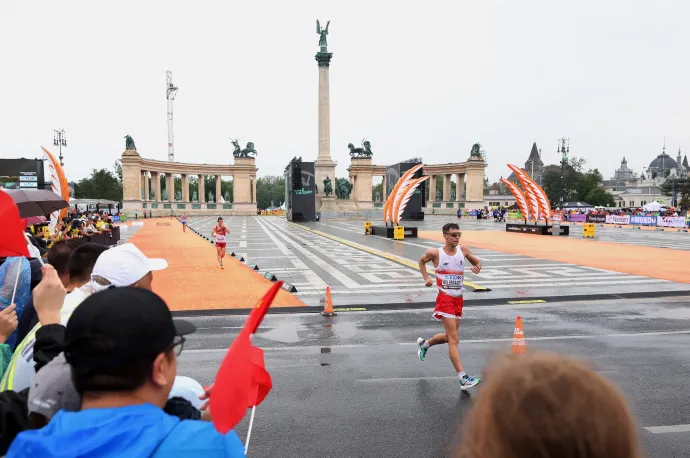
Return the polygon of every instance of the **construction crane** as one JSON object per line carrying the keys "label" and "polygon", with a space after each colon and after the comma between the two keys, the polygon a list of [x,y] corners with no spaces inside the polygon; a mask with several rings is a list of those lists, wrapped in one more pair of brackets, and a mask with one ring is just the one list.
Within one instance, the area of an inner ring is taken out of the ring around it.
{"label": "construction crane", "polygon": [[168,159],[170,162],[174,162],[174,145],[173,122],[173,101],[178,89],[172,82],[172,71],[166,71],[166,88],[167,110],[168,134]]}

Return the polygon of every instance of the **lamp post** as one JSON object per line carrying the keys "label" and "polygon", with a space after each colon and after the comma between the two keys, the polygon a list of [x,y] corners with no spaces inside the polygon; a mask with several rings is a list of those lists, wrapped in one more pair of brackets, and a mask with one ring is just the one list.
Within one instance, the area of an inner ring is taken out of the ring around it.
{"label": "lamp post", "polygon": [[66,134],[64,128],[59,130],[54,130],[54,146],[59,146],[59,155],[60,165],[64,167],[63,159],[62,150],[61,152],[63,146],[67,146],[66,138]]}
{"label": "lamp post", "polygon": [[569,144],[569,139],[561,138],[559,141],[559,145],[557,149],[557,152],[562,155],[561,162],[561,181],[562,187],[561,206],[562,206],[566,192],[564,176],[565,172],[565,166],[568,162]]}

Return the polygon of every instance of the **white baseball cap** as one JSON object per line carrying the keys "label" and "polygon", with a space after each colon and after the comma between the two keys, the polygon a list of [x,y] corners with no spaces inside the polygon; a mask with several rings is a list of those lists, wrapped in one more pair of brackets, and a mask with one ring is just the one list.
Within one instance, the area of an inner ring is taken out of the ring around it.
{"label": "white baseball cap", "polygon": [[113,285],[117,287],[122,287],[134,284],[150,272],[162,270],[168,267],[168,263],[165,259],[157,258],[147,258],[133,243],[124,243],[124,244],[112,247],[101,254],[98,258],[92,271],[92,276],[99,276],[107,280]]}
{"label": "white baseball cap", "polygon": [[194,379],[184,376],[176,376],[169,395],[169,399],[175,397],[182,397],[191,403],[196,409],[200,409],[204,402],[198,398],[205,392],[204,389],[200,383]]}

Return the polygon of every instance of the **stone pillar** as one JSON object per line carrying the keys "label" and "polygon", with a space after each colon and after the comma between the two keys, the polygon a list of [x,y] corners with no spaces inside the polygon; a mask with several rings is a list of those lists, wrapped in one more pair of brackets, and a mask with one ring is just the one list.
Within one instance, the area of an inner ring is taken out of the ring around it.
{"label": "stone pillar", "polygon": [[466,203],[467,208],[484,208],[483,182],[484,168],[482,163],[481,168],[471,169],[467,170],[466,175]]}
{"label": "stone pillar", "polygon": [[444,202],[448,202],[450,201],[451,181],[451,175],[446,173],[443,177],[443,200]]}
{"label": "stone pillar", "polygon": [[142,160],[138,153],[133,149],[127,149],[122,155],[123,193],[123,209],[129,214],[133,214],[134,209],[140,209],[141,205],[141,164]]}
{"label": "stone pillar", "polygon": [[[325,197],[323,190],[323,180],[328,176],[335,184],[335,172],[336,162],[332,161],[330,150],[330,106],[329,83],[329,68],[332,55],[324,47],[315,56],[318,63],[319,75],[318,104],[318,154],[315,164],[315,178],[318,189],[317,197]],[[317,210],[320,203],[317,200]]]}
{"label": "stone pillar", "polygon": [[387,176],[384,172],[382,184],[382,202],[386,203],[384,202],[387,200],[387,196],[386,192],[387,188]]}
{"label": "stone pillar", "polygon": [[160,173],[158,172],[152,172],[151,174],[151,178],[155,195],[154,197],[154,201],[159,202],[162,200],[161,195],[160,177]]}
{"label": "stone pillar", "polygon": [[199,181],[198,190],[199,203],[202,203],[206,201],[205,192],[205,176],[203,175],[199,175],[198,178]]}
{"label": "stone pillar", "polygon": [[221,177],[220,175],[216,175],[216,186],[215,199],[216,203],[220,203],[222,195],[221,194],[222,191],[221,186]]}
{"label": "stone pillar", "polygon": [[168,202],[174,202],[175,200],[174,176],[171,172],[166,175],[167,180],[166,183],[166,191],[168,195]]}
{"label": "stone pillar", "polygon": [[[251,176],[252,184],[252,198],[251,202],[253,203],[257,203],[256,186],[256,176],[254,175]],[[234,186],[233,189],[234,191]]]}
{"label": "stone pillar", "polygon": [[462,196],[465,189],[465,174],[463,173],[457,173],[456,175],[455,173],[456,192],[456,196],[455,201],[461,201],[463,200],[463,196]]}
{"label": "stone pillar", "polygon": [[145,198],[143,200],[147,201],[151,200],[150,197],[150,188],[149,177],[149,173],[148,171],[144,171],[142,177],[144,181],[144,194]]}
{"label": "stone pillar", "polygon": [[436,176],[434,175],[430,175],[429,182],[429,192],[428,201],[433,202],[436,200]]}
{"label": "stone pillar", "polygon": [[184,202],[188,202],[190,201],[189,190],[189,183],[188,176],[187,174],[183,174],[181,179],[182,185],[182,201]]}

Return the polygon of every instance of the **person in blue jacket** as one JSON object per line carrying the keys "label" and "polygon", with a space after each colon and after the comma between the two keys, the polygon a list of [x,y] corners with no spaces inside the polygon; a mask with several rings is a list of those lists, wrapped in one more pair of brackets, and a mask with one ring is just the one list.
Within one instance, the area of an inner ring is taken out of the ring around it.
{"label": "person in blue jacket", "polygon": [[234,430],[224,435],[218,432],[210,422],[199,420],[181,420],[164,412],[163,407],[166,403],[176,375],[177,361],[187,335],[196,330],[190,322],[173,319],[165,302],[153,292],[132,287],[110,289],[91,295],[75,310],[68,323],[65,334],[65,358],[71,367],[74,384],[82,399],[82,410],[78,412],[59,411],[44,428],[21,432],[11,444],[6,457],[40,457],[45,458],[68,457],[222,457],[226,458],[245,457],[244,448]]}

